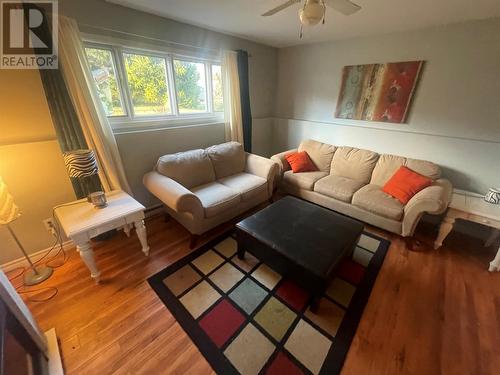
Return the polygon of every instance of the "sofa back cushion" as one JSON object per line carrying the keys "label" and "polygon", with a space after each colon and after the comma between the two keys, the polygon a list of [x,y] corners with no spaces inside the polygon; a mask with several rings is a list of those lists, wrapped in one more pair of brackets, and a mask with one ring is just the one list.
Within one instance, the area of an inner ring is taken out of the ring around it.
{"label": "sofa back cushion", "polygon": [[305,140],[299,145],[298,150],[299,152],[306,151],[312,161],[319,171],[330,173],[330,167],[334,153],[335,153],[336,147],[332,145],[320,142],[313,140]]}
{"label": "sofa back cushion", "polygon": [[433,180],[439,179],[441,171],[439,166],[431,162],[417,159],[406,158],[399,156],[387,154],[381,154],[374,169],[370,183],[380,186],[384,186],[387,182],[401,166],[405,166],[414,171]]}
{"label": "sofa back cushion", "polygon": [[370,181],[372,174],[379,156],[378,154],[372,151],[366,150],[343,146],[344,147],[338,147],[334,155],[332,160],[330,174],[355,180],[360,182],[367,183]]}
{"label": "sofa back cushion", "polygon": [[239,173],[244,171],[246,162],[246,156],[242,145],[237,142],[228,142],[221,144],[212,146],[206,149],[207,152],[213,165],[216,177],[218,179]]}
{"label": "sofa back cushion", "polygon": [[159,158],[156,167],[157,172],[176,181],[188,189],[197,186],[215,181],[215,173],[210,159],[207,152],[201,149],[197,149],[184,152],[181,152],[174,154],[165,155]]}

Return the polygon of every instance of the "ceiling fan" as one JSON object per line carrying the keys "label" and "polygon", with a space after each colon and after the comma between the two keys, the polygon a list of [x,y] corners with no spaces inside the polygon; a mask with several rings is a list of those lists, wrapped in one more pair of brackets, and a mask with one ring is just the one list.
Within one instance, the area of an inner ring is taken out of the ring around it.
{"label": "ceiling fan", "polygon": [[[362,8],[349,0],[304,0],[304,4],[299,11],[299,18],[301,25],[300,36],[302,39],[302,26],[312,26],[321,22],[325,23],[326,7],[328,6],[345,15],[352,15]],[[289,7],[302,2],[303,0],[290,0],[262,14],[263,17],[271,16]]]}

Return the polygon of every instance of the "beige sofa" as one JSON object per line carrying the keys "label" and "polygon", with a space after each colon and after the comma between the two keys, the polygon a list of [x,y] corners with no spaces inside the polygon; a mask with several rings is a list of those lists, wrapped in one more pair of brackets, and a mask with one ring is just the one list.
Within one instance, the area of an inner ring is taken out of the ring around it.
{"label": "beige sofa", "polygon": [[[306,140],[301,143],[298,149],[285,151],[272,157],[280,166],[281,188],[291,194],[373,225],[406,237],[411,237],[423,213],[440,214],[445,211],[450,201],[452,189],[450,182],[440,178],[441,172],[440,167],[431,162],[386,154],[378,154],[372,151],[343,146],[336,146],[312,140]],[[433,184],[417,193],[406,205],[401,204],[398,200],[383,192],[382,187],[397,170],[402,165],[432,179]],[[285,157],[295,151],[306,151],[319,171],[315,172],[293,173]]]}
{"label": "beige sofa", "polygon": [[229,142],[204,149],[200,149],[168,155],[160,157],[154,171],[148,173],[143,177],[143,182],[147,189],[166,205],[167,212],[184,226],[194,235],[199,235],[220,224],[225,222],[267,200],[272,197],[274,181],[278,171],[278,164],[268,159],[252,154],[244,152],[242,145],[236,142]]}

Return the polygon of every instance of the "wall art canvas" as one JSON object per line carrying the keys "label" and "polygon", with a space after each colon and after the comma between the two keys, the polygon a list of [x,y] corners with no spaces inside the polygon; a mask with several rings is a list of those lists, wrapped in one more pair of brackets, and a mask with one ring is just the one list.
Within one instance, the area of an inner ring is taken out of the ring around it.
{"label": "wall art canvas", "polygon": [[337,103],[336,118],[397,123],[405,122],[424,62],[425,61],[409,61],[392,63],[345,66],[343,70],[342,83]]}

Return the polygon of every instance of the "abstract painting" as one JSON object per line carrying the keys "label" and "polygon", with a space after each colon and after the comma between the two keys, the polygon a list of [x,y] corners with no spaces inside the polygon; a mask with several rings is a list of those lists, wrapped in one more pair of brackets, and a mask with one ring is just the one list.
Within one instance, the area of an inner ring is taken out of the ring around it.
{"label": "abstract painting", "polygon": [[411,103],[412,97],[417,85],[424,61],[409,61],[392,63],[345,66],[343,70],[342,83],[337,103],[336,118],[397,123],[404,123]]}

